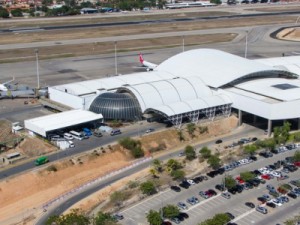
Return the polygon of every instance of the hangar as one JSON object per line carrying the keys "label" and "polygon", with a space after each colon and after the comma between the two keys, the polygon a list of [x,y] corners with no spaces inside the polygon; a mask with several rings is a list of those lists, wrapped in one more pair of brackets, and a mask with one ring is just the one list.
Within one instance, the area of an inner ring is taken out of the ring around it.
{"label": "hangar", "polygon": [[[132,112],[131,119],[149,113],[159,114],[175,124],[179,127],[185,117],[193,123],[203,118],[213,119],[217,115],[229,116],[232,109],[238,110],[240,121],[244,112],[267,119],[269,135],[271,131],[272,120],[300,119],[300,81],[297,76],[300,72],[300,56],[293,56],[267,59],[251,60],[221,51],[212,49],[197,49],[184,52],[174,56],[161,63],[152,71],[111,77],[49,87],[49,99],[67,105],[75,109],[89,109],[98,113],[107,112],[106,117],[111,118],[115,115],[120,115],[124,118]],[[103,103],[104,93],[111,93],[110,97],[119,99],[118,103],[111,103],[107,100]],[[126,99],[132,107],[128,107],[120,98]]]}

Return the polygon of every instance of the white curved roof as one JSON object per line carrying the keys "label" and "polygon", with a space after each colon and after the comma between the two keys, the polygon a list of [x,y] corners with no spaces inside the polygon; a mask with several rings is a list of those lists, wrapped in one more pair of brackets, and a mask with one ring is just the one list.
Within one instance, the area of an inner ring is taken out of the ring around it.
{"label": "white curved roof", "polygon": [[135,95],[135,96],[139,102],[142,111],[144,112],[150,109],[154,109],[163,113],[169,116],[180,114],[188,112],[202,109],[232,103],[229,99],[224,96],[220,95],[213,95],[212,91],[208,87],[204,85],[200,79],[192,77],[190,78],[178,78],[170,80],[161,81],[124,87],[126,89]]}
{"label": "white curved roof", "polygon": [[276,70],[280,71],[279,69],[254,61],[230,54],[222,51],[211,49],[197,49],[181,53],[170,58],[165,61],[159,65],[156,69],[158,71],[171,73],[175,76],[182,77],[196,76],[200,78],[206,85],[217,88],[250,74],[255,73],[266,71]]}

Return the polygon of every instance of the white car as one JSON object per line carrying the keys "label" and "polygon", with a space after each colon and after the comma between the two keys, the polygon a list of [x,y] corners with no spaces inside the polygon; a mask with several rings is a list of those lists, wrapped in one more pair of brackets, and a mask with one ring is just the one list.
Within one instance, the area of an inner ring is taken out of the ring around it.
{"label": "white car", "polygon": [[277,199],[272,199],[271,202],[272,202],[277,206],[282,206],[282,203]]}
{"label": "white car", "polygon": [[195,182],[193,180],[189,179],[186,181],[191,185],[195,185]]}
{"label": "white car", "polygon": [[69,145],[69,148],[74,148],[75,146],[73,141],[68,141]]}
{"label": "white car", "polygon": [[269,173],[275,177],[281,177],[282,175],[280,172],[276,171],[272,171]]}
{"label": "white car", "polygon": [[72,140],[75,138],[69,133],[64,133],[64,138],[68,140]]}

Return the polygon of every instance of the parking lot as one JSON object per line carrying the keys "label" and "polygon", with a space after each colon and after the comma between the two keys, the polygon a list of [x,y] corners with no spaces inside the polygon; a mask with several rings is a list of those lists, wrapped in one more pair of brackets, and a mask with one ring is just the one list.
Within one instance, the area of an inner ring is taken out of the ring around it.
{"label": "parking lot", "polygon": [[[139,203],[121,211],[124,216],[122,223],[127,225],[132,224],[147,224],[146,219],[146,214],[150,209],[157,210],[168,204],[177,205],[178,202],[184,202],[189,208],[181,211],[188,213],[189,218],[181,222],[180,224],[189,225],[194,225],[218,213],[231,212],[235,217],[234,222],[238,224],[248,225],[251,224],[259,224],[264,225],[280,223],[290,217],[291,213],[278,213],[286,211],[291,212],[298,209],[300,203],[299,198],[295,199],[290,198],[289,202],[285,203],[281,206],[276,208],[266,207],[268,210],[268,214],[263,214],[246,206],[245,202],[251,201],[256,205],[261,204],[256,198],[269,192],[266,188],[267,184],[271,184],[276,187],[281,183],[287,183],[293,179],[300,179],[298,172],[288,174],[289,178],[282,181],[275,179],[267,180],[266,184],[262,184],[255,188],[249,190],[245,190],[239,194],[231,195],[230,199],[223,198],[220,192],[215,196],[205,199],[199,196],[199,191],[203,191],[214,188],[216,184],[220,184],[224,178],[224,175],[215,177],[191,186],[186,190],[182,188],[180,192],[176,192],[169,189],[149,198],[144,200]],[[260,158],[255,162],[238,167],[235,169],[225,173],[235,177],[241,172],[258,169],[272,163],[285,158],[285,157],[293,155],[295,151],[287,151],[269,158]],[[186,200],[193,196],[197,197],[201,202],[194,205],[187,204]]]}

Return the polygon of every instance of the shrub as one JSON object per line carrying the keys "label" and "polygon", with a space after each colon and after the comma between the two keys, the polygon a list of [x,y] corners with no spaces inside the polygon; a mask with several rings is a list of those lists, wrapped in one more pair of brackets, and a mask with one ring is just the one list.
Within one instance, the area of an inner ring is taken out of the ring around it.
{"label": "shrub", "polygon": [[51,171],[56,172],[58,171],[57,167],[55,165],[51,165],[47,167],[47,171]]}

